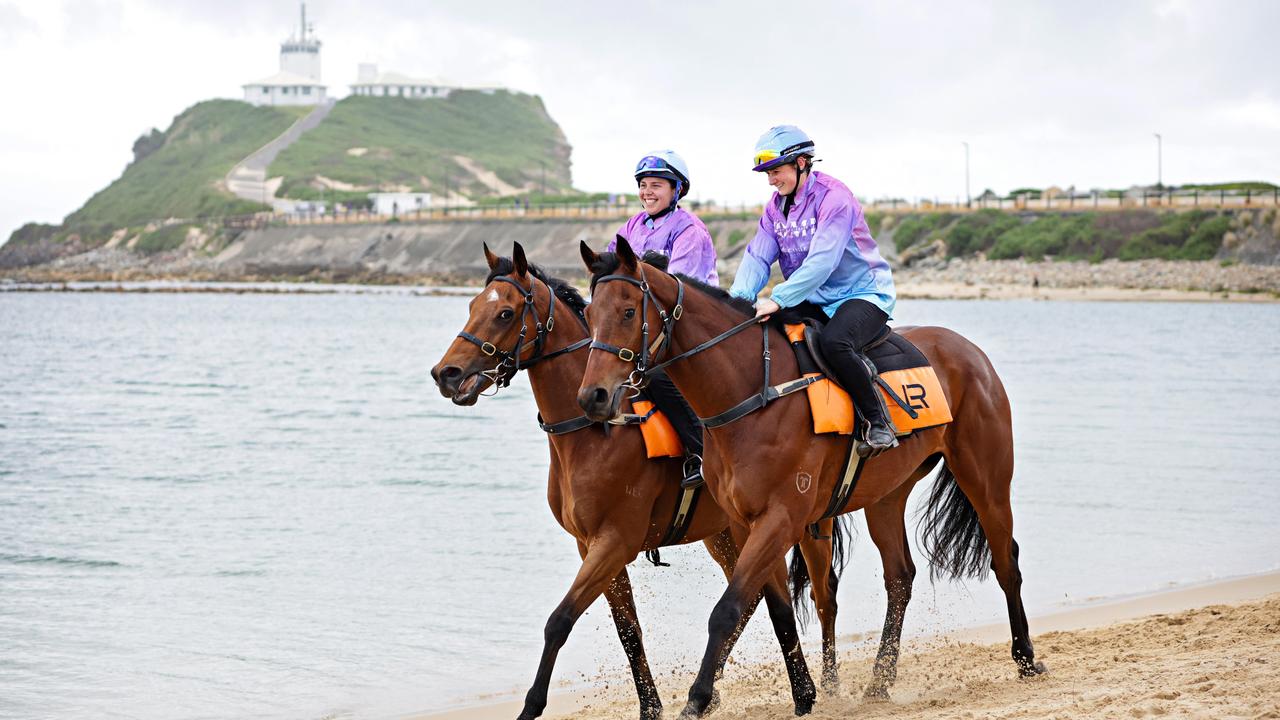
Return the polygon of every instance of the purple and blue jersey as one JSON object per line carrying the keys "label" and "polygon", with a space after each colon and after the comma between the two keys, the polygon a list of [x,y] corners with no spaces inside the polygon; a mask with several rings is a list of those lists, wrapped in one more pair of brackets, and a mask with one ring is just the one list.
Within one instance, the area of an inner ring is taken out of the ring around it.
{"label": "purple and blue jersey", "polygon": [[[704,224],[696,216],[682,208],[678,208],[657,220],[650,220],[647,213],[642,212],[633,217],[619,229],[618,234],[626,239],[638,256],[642,256],[646,251],[657,251],[669,258],[668,272],[679,273],[714,286],[718,286],[718,275],[716,269],[716,252],[710,235]],[[616,238],[608,244],[607,251],[612,252],[616,250]]]}
{"label": "purple and blue jersey", "polygon": [[889,265],[881,256],[867,224],[860,204],[844,184],[832,177],[815,171],[807,179],[788,215],[782,213],[783,197],[775,192],[761,219],[757,233],[746,249],[730,293],[753,302],[768,283],[771,265],[777,260],[785,281],[772,288],[772,299],[782,307],[792,307],[806,300],[821,306],[828,316],[833,316],[840,305],[850,299],[861,299],[872,303],[891,317],[896,303],[896,292]]}

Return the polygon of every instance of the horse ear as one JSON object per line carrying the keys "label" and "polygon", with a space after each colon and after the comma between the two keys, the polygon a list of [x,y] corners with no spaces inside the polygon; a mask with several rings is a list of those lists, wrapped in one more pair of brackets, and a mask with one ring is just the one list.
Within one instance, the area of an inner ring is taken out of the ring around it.
{"label": "horse ear", "polygon": [[515,272],[518,277],[524,278],[528,271],[528,263],[523,246],[518,242],[514,243],[512,258]]}
{"label": "horse ear", "polygon": [[588,272],[593,272],[593,268],[599,260],[599,255],[593,251],[585,241],[580,241],[580,253],[584,263]]}
{"label": "horse ear", "polygon": [[639,261],[627,239],[618,234],[616,245],[617,255],[621,261],[622,267],[628,270],[635,270]]}
{"label": "horse ear", "polygon": [[491,271],[495,271],[500,260],[501,259],[497,256],[488,248],[487,243],[483,243],[484,254],[488,265]]}

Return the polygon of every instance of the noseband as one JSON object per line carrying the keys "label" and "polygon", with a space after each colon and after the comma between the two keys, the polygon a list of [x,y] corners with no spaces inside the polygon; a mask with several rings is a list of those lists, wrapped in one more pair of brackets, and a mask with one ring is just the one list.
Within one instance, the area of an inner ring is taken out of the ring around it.
{"label": "noseband", "polygon": [[[614,273],[596,279],[596,285],[614,281],[623,281],[638,287],[642,293],[641,321],[642,335],[639,354],[634,350],[596,341],[591,342],[591,348],[603,350],[616,355],[625,362],[634,363],[635,367],[624,386],[636,392],[644,388],[652,374],[669,363],[651,367],[651,363],[662,353],[669,349],[674,325],[683,315],[684,285],[679,277],[673,276],[678,286],[676,303],[669,313],[654,296],[645,276],[643,265],[640,265],[640,279]],[[648,317],[648,309],[651,303],[656,309],[663,325],[651,344]]]}
{"label": "noseband", "polygon": [[[493,344],[465,331],[459,332],[457,336],[479,347],[485,355],[498,357],[500,361],[494,368],[480,372],[494,384],[494,395],[499,388],[506,388],[522,367],[526,369],[538,363],[587,346],[590,341],[590,336],[565,347],[547,354],[542,354],[548,334],[553,330],[555,322],[556,296],[554,290],[544,282],[548,289],[550,300],[545,324],[537,315],[532,285],[527,289],[510,276],[502,275],[492,279],[512,284],[525,299],[521,314],[521,328],[514,347],[510,350],[501,350]],[[535,337],[526,344],[525,339],[528,333],[530,316],[534,321]],[[527,361],[521,361],[521,355],[531,346],[535,351]]]}

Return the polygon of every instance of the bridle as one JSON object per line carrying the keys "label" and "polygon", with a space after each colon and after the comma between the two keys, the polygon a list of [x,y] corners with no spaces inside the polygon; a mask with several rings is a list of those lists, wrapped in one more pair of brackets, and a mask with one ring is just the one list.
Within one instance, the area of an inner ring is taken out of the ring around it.
{"label": "bridle", "polygon": [[[499,275],[492,280],[506,282],[516,287],[525,300],[521,313],[521,328],[512,350],[501,350],[494,344],[465,331],[459,332],[457,336],[478,346],[485,355],[499,358],[499,363],[493,368],[479,373],[490,380],[495,390],[488,395],[495,395],[500,388],[506,388],[519,370],[529,368],[536,364],[585,347],[591,342],[589,336],[558,350],[543,354],[548,334],[553,330],[555,323],[556,295],[550,285],[540,280],[547,287],[550,300],[545,322],[540,319],[537,314],[533,284],[526,288],[508,275]],[[533,320],[535,337],[526,344],[525,337],[529,334],[529,318]],[[521,357],[529,347],[533,347],[533,355],[522,362]]]}
{"label": "bridle", "polygon": [[[652,367],[651,363],[663,352],[669,349],[675,324],[683,316],[684,283],[677,277],[673,276],[677,284],[677,300],[670,312],[654,297],[641,265],[639,279],[619,274],[604,275],[595,281],[596,285],[614,281],[623,281],[638,287],[642,293],[641,324],[641,343],[640,352],[593,340],[590,345],[591,349],[599,349],[616,355],[625,362],[634,363],[635,367],[624,386],[636,393],[643,389],[654,372],[665,367],[667,363]],[[655,306],[661,321],[661,329],[650,343],[650,326],[648,320],[649,305]]]}
{"label": "bridle", "polygon": [[[684,284],[678,276],[672,276],[678,285],[676,303],[669,314],[653,295],[651,288],[645,277],[644,264],[639,264],[640,279],[625,275],[613,274],[600,277],[595,281],[596,285],[613,281],[624,281],[639,287],[643,294],[642,305],[642,341],[640,353],[598,341],[591,341],[591,348],[603,350],[616,355],[625,362],[634,362],[635,368],[622,386],[638,393],[653,375],[674,363],[704,351],[755,325],[761,325],[763,346],[762,352],[764,381],[760,393],[750,396],[730,409],[709,418],[698,418],[706,428],[714,428],[733,422],[779,398],[800,390],[822,379],[822,374],[804,377],[774,386],[770,386],[771,352],[769,348],[769,328],[753,316],[689,350],[654,365],[649,364],[663,352],[669,350],[675,323],[683,314]],[[651,303],[656,308],[662,321],[662,329],[651,344],[649,340],[648,308]]]}

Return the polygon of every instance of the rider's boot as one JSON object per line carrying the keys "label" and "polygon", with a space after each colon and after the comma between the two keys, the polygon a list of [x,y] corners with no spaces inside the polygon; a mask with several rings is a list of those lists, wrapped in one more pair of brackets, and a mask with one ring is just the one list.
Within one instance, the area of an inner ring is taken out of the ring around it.
{"label": "rider's boot", "polygon": [[859,403],[858,411],[864,421],[863,439],[859,440],[855,448],[856,453],[862,458],[871,457],[898,446],[896,430],[891,421],[883,395],[875,388],[874,378],[878,375],[874,366],[864,355],[858,355],[859,363],[863,371],[859,380],[867,384],[862,390],[870,389],[870,393],[850,393],[856,396],[875,398],[872,403],[865,402]]}

